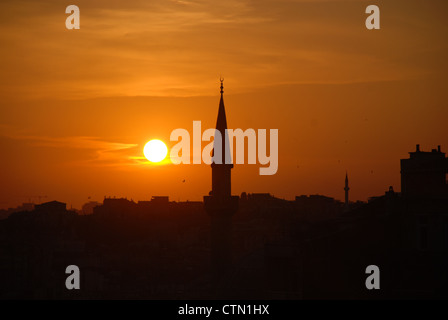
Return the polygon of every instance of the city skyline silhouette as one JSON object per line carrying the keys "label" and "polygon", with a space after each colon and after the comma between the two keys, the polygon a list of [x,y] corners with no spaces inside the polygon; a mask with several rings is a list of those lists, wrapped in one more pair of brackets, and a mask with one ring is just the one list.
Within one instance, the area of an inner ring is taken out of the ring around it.
{"label": "city skyline silhouette", "polygon": [[[35,196],[22,196],[18,198],[28,198],[28,201],[20,203],[17,207],[3,208],[2,211],[2,216],[6,217],[9,213],[22,210],[21,209],[31,210],[34,205],[42,204],[42,201],[40,200],[50,198],[46,195],[39,195]],[[223,99],[223,79],[220,78],[221,85],[220,90],[221,97],[220,99],[218,111],[218,118],[216,124],[216,130],[223,133],[227,128],[226,114]],[[350,207],[350,203],[359,204],[367,201],[361,201],[357,199],[349,199],[348,174],[348,168],[345,172],[344,196],[340,197],[342,203],[343,201],[346,208]],[[87,212],[91,213],[93,207],[88,207],[94,204],[100,204],[100,199],[93,199],[89,196],[88,201],[82,204],[83,208],[85,206],[89,208]],[[147,201],[151,198],[164,197],[170,198],[170,195],[153,194],[143,199],[135,199],[138,201]],[[128,199],[128,197],[120,195],[103,195],[104,199],[109,198]],[[222,155],[226,155],[230,154],[228,147],[225,143],[222,143]],[[378,190],[377,192],[368,196],[368,199],[382,193],[385,190]],[[247,153],[248,146],[247,143],[247,137],[244,141],[245,147],[243,151]],[[73,209],[80,214],[83,214],[83,210],[79,210],[70,205],[70,208]],[[199,201],[196,199],[185,199],[177,202]],[[420,152],[420,144],[417,144],[416,150],[417,154]],[[441,146],[437,145],[437,152],[441,154]],[[271,193],[270,190],[263,190],[262,194]],[[325,196],[324,194],[317,193],[313,194],[308,194],[317,196],[321,195]],[[250,190],[244,190],[239,194],[251,192]],[[225,141],[225,136],[222,134],[222,140]],[[401,181],[401,185],[403,185],[403,175]],[[239,166],[246,166],[248,164],[238,165]],[[440,178],[440,183],[443,183],[442,178]],[[436,149],[432,149],[432,155]],[[183,178],[182,183],[187,182]],[[32,201],[32,199],[37,199],[38,201]],[[59,199],[52,199],[52,201],[56,201]],[[131,197],[130,201],[134,201]],[[230,166],[233,168],[234,164]],[[424,151],[422,154],[426,154]],[[219,188],[216,185],[215,188]],[[256,194],[258,192],[252,192]],[[279,199],[284,199],[283,197]]]}
{"label": "city skyline silhouette", "polygon": [[[31,299],[121,299],[191,301],[354,299],[448,299],[448,113],[447,102],[448,46],[447,1],[387,1],[371,5],[364,1],[244,0],[125,1],[81,0],[62,6],[58,0],[25,1],[1,0],[0,9],[2,49],[0,53],[0,300]],[[208,162],[221,154],[223,162]],[[230,153],[234,162],[225,161]]]}
{"label": "city skyline silhouette", "polygon": [[[17,210],[2,212],[0,223],[1,283],[0,298],[5,299],[283,299],[359,299],[448,298],[447,256],[448,246],[448,159],[439,146],[429,152],[422,151],[418,143],[408,159],[401,159],[401,192],[395,192],[392,186],[381,195],[370,197],[368,202],[350,202],[348,171],[345,176],[344,202],[323,195],[297,196],[292,201],[276,198],[268,193],[243,193],[237,196],[232,195],[231,171],[234,164],[211,163],[211,190],[202,201],[170,202],[168,196],[153,196],[150,201],[133,201],[125,198],[107,197],[100,203],[92,201],[85,205],[86,212],[79,212],[67,208],[67,203],[52,200],[38,205],[25,204]],[[70,291],[62,286],[65,267],[72,264],[82,271],[81,289]],[[373,264],[382,274],[381,291],[371,293],[364,285],[364,269]],[[222,79],[216,129],[225,133],[227,124]],[[229,152],[225,145],[214,143],[214,147],[222,148],[222,156]],[[422,282],[414,282],[415,272],[419,272]]]}

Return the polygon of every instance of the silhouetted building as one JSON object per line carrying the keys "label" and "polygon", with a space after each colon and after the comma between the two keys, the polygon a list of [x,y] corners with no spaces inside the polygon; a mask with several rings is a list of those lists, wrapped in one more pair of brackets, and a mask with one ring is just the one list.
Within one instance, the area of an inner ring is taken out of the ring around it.
{"label": "silhouetted building", "polygon": [[104,216],[120,218],[121,217],[125,217],[130,213],[135,211],[136,207],[136,203],[132,201],[125,198],[116,198],[106,197],[103,201],[103,205],[93,208],[93,213],[97,216]]}
{"label": "silhouetted building", "polygon": [[36,205],[35,206],[35,211],[38,212],[54,213],[65,212],[66,210],[66,204],[61,202],[56,201],[53,201],[44,203]]}
{"label": "silhouetted building", "polygon": [[415,152],[410,152],[410,159],[400,159],[401,167],[401,191],[404,196],[420,196],[443,197],[448,196],[448,190],[446,178],[446,175],[448,171],[448,158],[445,157],[445,153],[441,152],[440,146],[430,152],[420,151],[420,147],[417,143]]}
{"label": "silhouetted building", "polygon": [[81,213],[82,215],[86,215],[94,213],[93,212],[94,208],[101,205],[102,204],[96,201],[90,201],[86,203],[82,206]]}
{"label": "silhouetted building", "polygon": [[1,219],[5,219],[8,217],[13,213],[17,212],[21,212],[25,211],[28,212],[34,210],[34,205],[36,204],[29,202],[25,203],[23,203],[20,205],[14,208],[9,208],[6,210],[4,209],[0,210],[0,221]]}
{"label": "silhouetted building", "polygon": [[212,169],[212,190],[209,196],[204,196],[204,203],[206,211],[211,216],[211,263],[213,284],[217,290],[221,282],[231,267],[231,217],[237,211],[238,205],[238,196],[231,196],[231,170],[234,164],[226,164],[225,160],[230,153],[230,147],[225,143],[227,132],[227,123],[225,109],[223,99],[223,80],[221,80],[221,96],[219,106],[216,128],[221,134],[222,138],[222,142],[220,146],[215,141],[213,155],[214,159],[217,160],[216,148],[221,147],[221,164],[213,162],[211,165]]}
{"label": "silhouetted building", "polygon": [[305,218],[306,220],[311,221],[333,218],[337,217],[342,211],[342,203],[334,199],[334,198],[321,195],[303,195],[295,197],[295,206],[297,211],[299,215]]}
{"label": "silhouetted building", "polygon": [[157,204],[168,204],[169,202],[169,196],[152,196],[151,201],[152,203]]}

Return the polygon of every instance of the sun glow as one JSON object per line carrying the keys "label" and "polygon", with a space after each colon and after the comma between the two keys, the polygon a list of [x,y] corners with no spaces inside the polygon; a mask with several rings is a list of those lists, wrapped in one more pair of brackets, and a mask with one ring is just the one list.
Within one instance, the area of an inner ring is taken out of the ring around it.
{"label": "sun glow", "polygon": [[143,152],[146,158],[151,162],[155,163],[160,162],[166,158],[168,151],[167,147],[163,141],[157,139],[153,139],[146,143],[144,147]]}

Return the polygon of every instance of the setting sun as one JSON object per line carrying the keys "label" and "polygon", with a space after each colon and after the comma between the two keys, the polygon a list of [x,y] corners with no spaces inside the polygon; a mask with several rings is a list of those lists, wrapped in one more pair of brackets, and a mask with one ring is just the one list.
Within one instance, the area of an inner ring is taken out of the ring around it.
{"label": "setting sun", "polygon": [[144,147],[143,152],[145,156],[149,161],[154,162],[159,162],[165,159],[167,155],[168,151],[167,147],[163,141],[156,139],[152,139],[154,140],[148,141]]}

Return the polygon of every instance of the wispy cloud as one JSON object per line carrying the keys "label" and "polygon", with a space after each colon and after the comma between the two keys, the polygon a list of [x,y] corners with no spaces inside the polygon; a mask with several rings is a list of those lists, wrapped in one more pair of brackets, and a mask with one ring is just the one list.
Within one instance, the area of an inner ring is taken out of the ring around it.
{"label": "wispy cloud", "polygon": [[401,80],[432,73],[443,73],[440,67],[447,52],[446,38],[447,29],[441,8],[447,8],[446,1],[434,0],[438,5],[424,4],[418,6],[402,0],[386,2],[381,5],[384,28],[377,32],[368,32],[364,26],[366,0],[233,0],[223,1],[205,0],[125,1],[76,1],[81,11],[81,30],[71,31],[65,29],[65,6],[58,0],[31,1],[17,0],[5,0],[0,3],[0,40],[3,44],[0,49],[2,76],[0,80],[0,95],[17,97],[88,98],[103,96],[189,96],[206,94],[221,73],[240,91],[286,83],[338,83]]}
{"label": "wispy cloud", "polygon": [[72,161],[68,164],[73,165],[84,165],[119,166],[134,165],[144,163],[139,155],[139,151],[138,144],[107,141],[97,137],[85,136],[77,136],[55,137],[35,135],[18,132],[14,132],[14,129],[8,126],[0,125],[0,136],[6,137],[10,139],[25,141],[31,147],[46,148],[73,149],[84,150],[85,158],[80,160]]}

